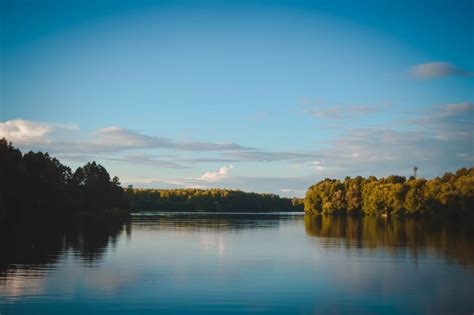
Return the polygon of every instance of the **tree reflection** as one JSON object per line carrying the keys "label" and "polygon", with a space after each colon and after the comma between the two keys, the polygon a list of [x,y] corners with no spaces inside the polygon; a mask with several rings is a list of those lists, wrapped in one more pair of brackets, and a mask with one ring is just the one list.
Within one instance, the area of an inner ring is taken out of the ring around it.
{"label": "tree reflection", "polygon": [[349,247],[369,248],[373,249],[381,247],[393,251],[406,247],[416,257],[422,249],[433,249],[437,253],[450,260],[454,260],[463,265],[474,265],[474,231],[471,225],[460,222],[445,222],[434,219],[419,219],[411,218],[401,219],[393,218],[386,219],[378,217],[361,217],[310,215],[305,215],[304,219],[306,232],[309,235],[324,239],[344,240],[343,245]]}
{"label": "tree reflection", "polygon": [[302,215],[297,215],[273,213],[181,213],[171,213],[153,212],[148,214],[133,215],[132,225],[142,229],[149,229],[156,230],[160,229],[187,230],[191,231],[196,230],[203,230],[222,231],[237,230],[235,231],[278,227],[278,226],[286,221],[302,220]]}
{"label": "tree reflection", "polygon": [[0,274],[16,268],[38,268],[58,262],[61,257],[70,254],[80,258],[81,262],[87,266],[91,266],[101,261],[107,249],[115,246],[118,238],[123,233],[130,239],[133,228],[155,230],[163,229],[182,230],[203,230],[224,231],[233,230],[237,231],[277,227],[285,221],[302,220],[302,215],[261,214],[177,213],[154,213],[147,215],[136,215],[131,218],[112,215],[106,217],[92,216],[78,217],[74,220],[63,220],[39,224],[34,223],[13,225],[8,223],[0,227]]}
{"label": "tree reflection", "polygon": [[100,261],[106,249],[114,244],[120,234],[129,223],[127,218],[112,216],[107,218],[97,217],[81,217],[73,220],[49,222],[44,224],[22,224],[17,225],[7,224],[0,227],[0,273],[16,268],[30,268],[55,263],[62,255],[70,250],[87,265]]}

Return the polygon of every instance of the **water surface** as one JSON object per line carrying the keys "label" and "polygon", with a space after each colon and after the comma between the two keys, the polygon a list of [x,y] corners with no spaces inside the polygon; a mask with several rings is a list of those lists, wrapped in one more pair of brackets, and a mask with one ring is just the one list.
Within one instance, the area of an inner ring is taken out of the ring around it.
{"label": "water surface", "polygon": [[1,233],[0,278],[0,311],[1,315],[18,314],[157,314],[201,313],[206,314],[258,313],[285,314],[472,314],[474,310],[474,248],[472,228],[428,220],[391,220],[368,218],[311,217],[293,213],[256,214],[190,213],[143,213],[128,220],[103,222],[91,219],[84,221],[52,226],[3,228]]}

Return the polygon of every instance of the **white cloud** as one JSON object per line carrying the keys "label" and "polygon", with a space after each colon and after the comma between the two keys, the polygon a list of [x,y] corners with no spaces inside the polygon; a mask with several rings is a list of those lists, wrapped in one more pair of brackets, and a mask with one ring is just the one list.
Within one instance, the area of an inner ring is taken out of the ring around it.
{"label": "white cloud", "polygon": [[[89,133],[79,132],[79,127],[74,125],[63,125],[30,121],[19,119],[0,122],[0,137],[4,137],[18,147],[28,150],[38,150],[47,151],[54,154],[97,154],[106,153],[110,154],[119,153],[130,150],[147,149],[165,149],[181,151],[204,152],[228,152],[240,150],[254,150],[254,148],[244,146],[234,143],[222,143],[198,141],[179,141],[162,137],[146,135],[124,128],[114,126],[100,129]],[[72,134],[68,134],[68,137],[63,136],[65,131],[75,132]]]}
{"label": "white cloud", "polygon": [[430,63],[419,64],[414,66],[410,69],[411,74],[416,77],[422,79],[429,79],[445,77],[452,76],[460,76],[469,77],[474,75],[474,72],[464,70],[453,65],[447,62],[432,62]]}
{"label": "white cloud", "polygon": [[145,148],[158,148],[171,149],[185,151],[222,151],[245,150],[252,150],[252,148],[233,143],[220,143],[196,141],[177,141],[163,137],[144,135],[128,129],[119,127],[109,127],[107,128],[99,129],[96,133],[99,137],[98,143],[108,146],[113,146],[124,149]]}
{"label": "white cloud", "polygon": [[25,120],[20,119],[12,120],[0,123],[0,137],[5,137],[7,140],[17,142],[24,142],[39,139],[41,139],[51,131],[52,126],[48,124],[33,122]]}
{"label": "white cloud", "polygon": [[137,133],[131,130],[124,128],[112,126],[112,127],[103,128],[96,131],[95,133],[98,137],[97,143],[108,147],[112,146],[118,149],[150,148],[154,148],[159,147],[168,148],[172,146],[172,142],[168,139],[163,138],[154,136],[149,136]]}
{"label": "white cloud", "polygon": [[[142,134],[132,130],[115,126],[103,128],[90,132],[80,131],[79,127],[74,125],[63,125],[30,121],[18,119],[0,123],[0,137],[5,137],[17,147],[24,151],[30,150],[48,152],[64,161],[79,163],[93,160],[102,161],[114,161],[163,168],[184,169],[200,163],[227,163],[288,161],[294,163],[313,160],[316,156],[311,153],[265,151],[233,143],[225,143],[194,141],[179,141],[167,138]],[[201,181],[209,181],[216,180],[225,175],[231,168],[214,172],[208,172],[202,176]],[[178,152],[188,152],[185,157],[179,157]],[[163,154],[159,150],[166,150],[167,154]]]}
{"label": "white cloud", "polygon": [[325,170],[325,167],[324,167],[322,162],[318,161],[313,161],[311,164],[313,165],[315,170],[317,171],[321,171]]}
{"label": "white cloud", "polygon": [[47,145],[52,143],[51,137],[55,136],[59,136],[58,133],[64,133],[67,131],[78,131],[79,127],[76,125],[70,125],[50,123],[38,122],[21,119],[15,119],[0,123],[0,138],[5,138],[18,146],[30,146],[33,148],[39,145]]}
{"label": "white cloud", "polygon": [[233,165],[228,165],[230,166],[224,166],[220,168],[217,172],[207,172],[198,178],[200,180],[204,181],[213,182],[218,181],[228,176],[228,173],[233,169]]}

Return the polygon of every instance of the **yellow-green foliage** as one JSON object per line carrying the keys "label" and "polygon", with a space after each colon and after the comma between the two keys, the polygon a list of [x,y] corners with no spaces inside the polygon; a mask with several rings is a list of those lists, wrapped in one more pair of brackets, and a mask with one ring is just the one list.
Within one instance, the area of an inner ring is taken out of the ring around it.
{"label": "yellow-green foliage", "polygon": [[307,213],[339,214],[344,213],[353,214],[360,213],[374,215],[393,215],[414,214],[419,215],[448,214],[457,216],[471,214],[474,210],[474,168],[461,168],[455,174],[447,173],[442,177],[430,180],[422,179],[407,178],[399,176],[394,176],[378,179],[372,176],[366,179],[361,177],[352,178],[347,177],[342,181],[335,179],[326,179],[310,187],[307,192],[304,201],[304,208]]}

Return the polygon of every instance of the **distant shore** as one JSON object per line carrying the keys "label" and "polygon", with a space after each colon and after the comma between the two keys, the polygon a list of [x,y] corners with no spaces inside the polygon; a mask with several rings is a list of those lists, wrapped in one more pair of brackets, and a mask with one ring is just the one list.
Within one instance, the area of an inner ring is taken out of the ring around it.
{"label": "distant shore", "polygon": [[372,215],[384,217],[401,216],[439,216],[455,218],[474,218],[474,167],[461,169],[430,180],[404,177],[395,175],[378,179],[374,176],[339,179],[325,179],[309,187],[305,198],[287,198],[269,193],[259,193],[228,189],[137,189],[130,187],[124,189],[121,185],[118,177],[111,177],[105,168],[95,162],[89,162],[73,171],[58,160],[42,152],[29,152],[24,154],[5,139],[0,139],[0,211],[0,221],[20,222],[24,221],[47,220],[58,217],[111,216],[127,216],[130,211],[195,212],[237,212],[241,213],[304,212],[311,214],[348,215]]}

